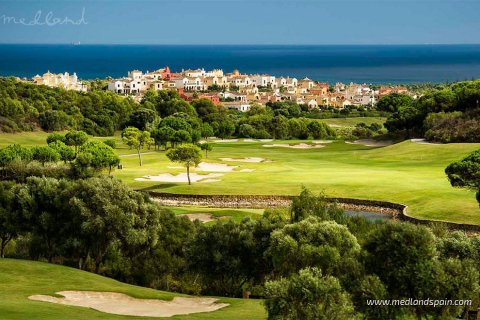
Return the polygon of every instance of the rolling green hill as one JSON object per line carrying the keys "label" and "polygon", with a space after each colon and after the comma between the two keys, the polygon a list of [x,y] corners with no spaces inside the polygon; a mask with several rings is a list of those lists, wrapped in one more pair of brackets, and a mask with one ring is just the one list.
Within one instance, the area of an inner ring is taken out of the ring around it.
{"label": "rolling green hill", "polygon": [[[177,296],[184,296],[184,295],[150,289],[126,284],[94,274],[67,267],[39,262],[7,259],[0,259],[0,319],[5,320],[23,320],[27,319],[46,320],[54,320],[67,319],[71,320],[98,319],[154,319],[140,317],[120,316],[99,312],[88,308],[68,306],[44,302],[28,300],[29,295],[40,294],[52,295],[56,292],[66,290],[120,292],[138,298],[148,298],[170,300]],[[167,319],[226,319],[230,320],[241,319],[266,319],[266,313],[260,300],[248,300],[225,298],[221,298],[219,302],[224,302],[231,305],[215,312],[193,314],[184,316],[176,316]]]}
{"label": "rolling green hill", "polygon": [[[382,200],[402,203],[409,206],[409,214],[418,218],[480,224],[480,215],[474,192],[451,187],[444,172],[445,167],[451,162],[461,159],[471,152],[480,148],[480,144],[470,143],[460,143],[440,145],[422,144],[406,141],[385,147],[377,148],[351,144],[338,141],[327,144],[323,148],[315,149],[265,148],[263,144],[282,143],[292,144],[299,143],[310,143],[306,141],[245,142],[241,140],[235,142],[215,143],[213,150],[204,161],[212,163],[223,163],[255,171],[247,172],[224,172],[218,182],[206,183],[195,183],[189,187],[186,183],[143,181],[134,180],[143,176],[167,173],[177,174],[186,171],[167,159],[164,151],[144,150],[143,166],[139,166],[135,152],[123,144],[117,132],[117,152],[120,156],[124,169],[114,171],[114,175],[133,188],[137,189],[178,193],[203,194],[266,194],[297,195],[302,184],[316,192],[324,191],[329,196]],[[47,134],[42,132],[0,135],[0,147],[8,145],[14,142],[29,145],[45,144]],[[248,157],[260,157],[272,162],[253,163],[220,161],[225,157],[239,158]]]}

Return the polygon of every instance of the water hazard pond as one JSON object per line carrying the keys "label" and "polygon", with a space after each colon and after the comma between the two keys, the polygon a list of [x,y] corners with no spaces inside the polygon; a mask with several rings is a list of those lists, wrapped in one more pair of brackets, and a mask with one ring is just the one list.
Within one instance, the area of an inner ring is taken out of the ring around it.
{"label": "water hazard pond", "polygon": [[369,221],[384,221],[392,219],[392,216],[391,216],[387,214],[378,213],[363,211],[357,211],[345,210],[344,212],[346,216],[353,217],[358,217],[358,216],[366,218]]}

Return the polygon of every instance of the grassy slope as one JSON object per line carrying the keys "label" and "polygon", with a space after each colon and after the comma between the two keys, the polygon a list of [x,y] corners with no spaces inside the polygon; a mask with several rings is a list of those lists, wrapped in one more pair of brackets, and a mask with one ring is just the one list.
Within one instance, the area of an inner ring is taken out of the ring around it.
{"label": "grassy slope", "polygon": [[379,117],[356,117],[352,118],[341,118],[321,119],[320,121],[324,122],[331,126],[344,127],[355,127],[356,124],[360,123],[364,123],[368,125],[372,124],[373,123],[377,123],[381,125],[383,125],[386,119],[387,118]]}
{"label": "grassy slope", "polygon": [[[46,294],[51,295],[58,291],[67,290],[82,290],[120,292],[139,298],[155,298],[168,300],[180,295],[125,284],[114,280],[71,268],[45,263],[20,260],[0,259],[0,316],[1,320],[26,319],[51,320],[66,319],[72,320],[91,319],[139,319],[143,317],[117,316],[100,312],[87,308],[66,306],[50,303],[29,300],[28,296],[35,294]],[[266,319],[266,314],[260,300],[249,300],[222,298],[221,301],[231,304],[230,306],[214,312],[183,316],[177,316],[168,319],[227,319],[231,320],[238,319]]]}
{"label": "grassy slope", "polygon": [[449,184],[444,173],[444,168],[450,163],[479,148],[479,144],[421,145],[407,141],[399,144],[383,148],[372,148],[356,145],[348,145],[341,142],[333,143],[322,149],[306,150],[278,148],[264,148],[261,143],[234,143],[216,144],[208,161],[219,162],[218,158],[255,156],[271,159],[273,163],[236,163],[243,168],[253,168],[254,172],[226,172],[221,182],[192,185],[156,182],[138,182],[133,179],[146,175],[153,175],[166,172],[177,173],[183,169],[169,169],[170,164],[163,154],[148,154],[144,156],[144,166],[139,168],[135,157],[121,157],[126,169],[114,173],[134,188],[181,193],[224,194],[298,194],[301,184],[318,191],[325,191],[328,195],[393,201],[407,204],[411,215],[423,218],[480,224],[479,210],[473,193],[465,190],[452,188]]}
{"label": "grassy slope", "polygon": [[[135,152],[123,146],[118,136],[118,151],[125,169],[115,171],[115,175],[134,188],[169,192],[207,194],[298,194],[302,184],[316,191],[325,191],[327,195],[393,201],[407,204],[411,215],[422,218],[480,224],[479,210],[473,192],[452,188],[449,184],[444,173],[444,168],[450,163],[479,148],[480,144],[423,145],[407,141],[384,148],[372,148],[359,145],[351,145],[340,142],[331,143],[324,148],[307,150],[280,148],[264,148],[262,143],[237,142],[216,144],[207,161],[212,162],[220,162],[220,157],[262,157],[274,161],[270,163],[258,163],[224,162],[244,168],[255,169],[255,172],[225,172],[221,182],[209,183],[197,183],[190,186],[184,183],[140,182],[133,179],[147,175],[154,175],[167,172],[174,173],[183,172],[183,169],[170,169],[171,164],[162,152],[151,151],[143,156],[144,165],[139,167]],[[0,135],[0,146],[9,144],[13,141],[32,144],[43,142],[47,134],[41,133],[25,133],[16,135]],[[289,144],[295,141],[284,141]]]}

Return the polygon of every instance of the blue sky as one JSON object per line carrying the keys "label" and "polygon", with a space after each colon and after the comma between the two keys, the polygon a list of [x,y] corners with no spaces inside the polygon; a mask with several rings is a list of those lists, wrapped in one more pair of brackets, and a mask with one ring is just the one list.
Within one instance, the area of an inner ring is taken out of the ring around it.
{"label": "blue sky", "polygon": [[[132,44],[377,44],[480,43],[479,0],[258,0],[162,0],[154,1],[112,0],[94,1],[0,0],[0,43],[69,43],[73,42],[109,44],[113,43]],[[51,18],[68,19],[78,22],[82,15],[84,10],[84,21],[77,25],[69,23],[49,26],[44,25],[47,14],[51,11]]]}

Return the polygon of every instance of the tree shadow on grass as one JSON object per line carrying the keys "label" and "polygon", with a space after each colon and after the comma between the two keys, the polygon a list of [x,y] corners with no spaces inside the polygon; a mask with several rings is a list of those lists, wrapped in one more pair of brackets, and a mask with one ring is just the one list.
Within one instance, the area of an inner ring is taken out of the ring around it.
{"label": "tree shadow on grass", "polygon": [[160,183],[162,184],[158,184],[152,185],[144,188],[136,189],[139,191],[154,191],[164,189],[166,189],[177,186],[180,184],[170,183]]}

